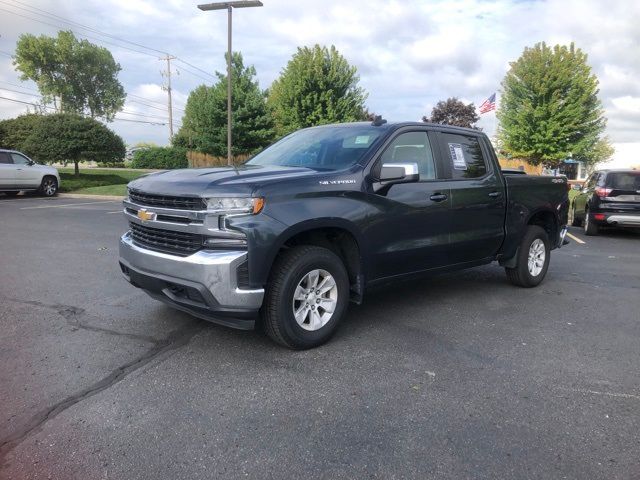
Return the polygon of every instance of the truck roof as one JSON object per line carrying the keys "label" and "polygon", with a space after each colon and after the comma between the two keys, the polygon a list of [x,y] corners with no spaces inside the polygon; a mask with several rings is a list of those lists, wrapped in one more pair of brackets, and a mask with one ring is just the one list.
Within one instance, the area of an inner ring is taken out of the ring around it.
{"label": "truck roof", "polygon": [[358,122],[338,123],[308,127],[309,128],[338,127],[345,128],[360,127],[369,125],[369,126],[373,125],[382,129],[387,130],[410,126],[418,126],[422,127],[427,126],[454,131],[467,133],[480,134],[484,134],[482,130],[435,123],[416,121],[400,121],[386,122],[379,125],[375,125],[369,121],[362,121]]}

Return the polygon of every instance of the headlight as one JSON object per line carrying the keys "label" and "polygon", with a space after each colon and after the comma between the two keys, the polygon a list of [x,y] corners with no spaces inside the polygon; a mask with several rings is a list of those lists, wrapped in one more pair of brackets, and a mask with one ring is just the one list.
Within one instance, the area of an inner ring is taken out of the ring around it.
{"label": "headlight", "polygon": [[207,199],[207,211],[211,213],[231,214],[236,213],[258,214],[263,208],[264,204],[264,198],[232,197],[214,197]]}

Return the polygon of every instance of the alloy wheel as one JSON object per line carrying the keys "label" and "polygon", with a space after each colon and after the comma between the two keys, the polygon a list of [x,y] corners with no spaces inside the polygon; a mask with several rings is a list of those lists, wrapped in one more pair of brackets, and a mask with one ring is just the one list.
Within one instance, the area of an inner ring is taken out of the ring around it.
{"label": "alloy wheel", "polygon": [[546,255],[546,248],[544,242],[540,238],[536,238],[530,246],[528,257],[528,270],[530,274],[534,277],[538,276],[543,269],[545,263]]}
{"label": "alloy wheel", "polygon": [[338,296],[338,288],[334,278],[328,271],[321,269],[314,269],[303,276],[299,282],[294,292],[292,304],[293,314],[299,326],[308,331],[314,331],[318,330],[327,324],[331,318],[337,306]]}

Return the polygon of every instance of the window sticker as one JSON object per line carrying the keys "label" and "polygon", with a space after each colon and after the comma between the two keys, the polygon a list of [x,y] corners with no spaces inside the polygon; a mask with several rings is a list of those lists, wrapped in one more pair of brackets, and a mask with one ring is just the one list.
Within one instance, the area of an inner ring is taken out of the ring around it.
{"label": "window sticker", "polygon": [[454,169],[459,170],[467,170],[467,164],[464,155],[463,149],[461,144],[453,143],[448,144],[454,168]]}
{"label": "window sticker", "polygon": [[353,142],[357,145],[365,145],[369,143],[369,136],[367,135],[360,135],[355,138],[355,142]]}

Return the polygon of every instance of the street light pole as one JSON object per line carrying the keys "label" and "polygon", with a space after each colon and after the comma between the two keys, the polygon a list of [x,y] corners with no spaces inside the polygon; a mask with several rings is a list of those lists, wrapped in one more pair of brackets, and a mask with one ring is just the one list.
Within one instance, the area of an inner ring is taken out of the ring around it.
{"label": "street light pole", "polygon": [[227,114],[227,163],[230,167],[233,163],[232,158],[232,6],[227,6],[228,14],[228,44],[227,67]]}
{"label": "street light pole", "polygon": [[220,2],[198,5],[198,8],[203,11],[214,10],[219,10],[226,9],[228,13],[228,38],[227,61],[227,151],[227,162],[230,166],[233,164],[232,159],[232,57],[232,9],[237,8],[258,7],[263,6],[262,2],[258,0],[240,0],[238,1]]}

